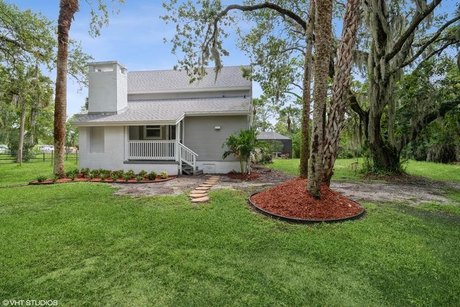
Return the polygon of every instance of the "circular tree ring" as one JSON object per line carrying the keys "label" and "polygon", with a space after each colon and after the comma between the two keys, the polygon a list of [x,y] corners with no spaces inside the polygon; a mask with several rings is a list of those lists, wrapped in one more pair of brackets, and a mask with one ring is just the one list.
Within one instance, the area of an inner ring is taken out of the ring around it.
{"label": "circular tree ring", "polygon": [[354,220],[362,218],[366,212],[364,208],[360,206],[361,210],[355,215],[341,218],[323,218],[325,219],[317,218],[303,218],[289,217],[273,213],[258,206],[251,200],[252,197],[261,192],[256,192],[249,195],[248,202],[251,208],[252,208],[257,212],[272,218],[288,222],[295,223],[303,224],[322,223],[335,223],[342,222],[350,220]]}

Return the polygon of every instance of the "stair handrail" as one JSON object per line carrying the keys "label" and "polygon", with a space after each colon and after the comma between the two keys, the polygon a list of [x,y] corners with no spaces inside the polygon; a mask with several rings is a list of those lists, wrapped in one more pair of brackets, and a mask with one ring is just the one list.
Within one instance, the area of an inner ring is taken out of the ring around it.
{"label": "stair handrail", "polygon": [[198,154],[186,146],[182,143],[179,142],[179,145],[185,149],[190,152],[197,157],[198,156],[199,156]]}
{"label": "stair handrail", "polygon": [[[183,144],[179,142],[179,159],[181,164],[182,162],[182,161],[190,165],[193,169],[193,173],[195,173],[196,169],[196,159],[198,155],[198,154]],[[182,149],[190,155],[191,155],[192,160],[184,159],[184,158],[182,154]],[[180,165],[180,170],[182,173],[182,168]]]}

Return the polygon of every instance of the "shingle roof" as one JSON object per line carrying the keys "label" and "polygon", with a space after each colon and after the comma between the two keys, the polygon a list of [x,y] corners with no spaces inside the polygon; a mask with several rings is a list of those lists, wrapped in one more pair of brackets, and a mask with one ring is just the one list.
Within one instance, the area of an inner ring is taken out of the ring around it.
{"label": "shingle roof", "polygon": [[222,69],[215,80],[215,71],[211,68],[206,68],[207,74],[202,80],[190,84],[189,79],[185,71],[166,70],[146,71],[134,71],[128,72],[128,94],[141,93],[174,92],[184,90],[207,89],[226,88],[224,89],[239,88],[251,88],[251,81],[243,77],[242,66],[229,66]]}
{"label": "shingle roof", "polygon": [[292,138],[287,137],[275,132],[269,131],[265,131],[263,132],[259,132],[257,139],[262,140],[289,140]]}
{"label": "shingle roof", "polygon": [[119,124],[124,122],[128,122],[140,124],[145,123],[150,123],[155,121],[160,122],[176,122],[185,115],[212,114],[249,114],[250,110],[250,98],[236,97],[232,98],[227,98],[184,99],[172,100],[160,100],[136,102],[129,102],[126,110],[118,114],[107,115],[99,114],[77,114],[73,123],[77,125],[86,125]]}

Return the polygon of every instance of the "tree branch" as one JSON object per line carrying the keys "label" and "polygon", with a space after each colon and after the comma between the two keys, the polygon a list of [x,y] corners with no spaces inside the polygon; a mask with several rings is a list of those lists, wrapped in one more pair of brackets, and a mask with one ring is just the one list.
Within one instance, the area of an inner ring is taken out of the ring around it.
{"label": "tree branch", "polygon": [[282,7],[276,4],[268,2],[259,4],[253,5],[241,5],[235,4],[227,6],[226,8],[217,15],[214,24],[216,25],[217,21],[227,14],[228,12],[232,10],[249,11],[253,11],[263,9],[270,9],[276,11],[282,15],[288,17],[294,21],[302,27],[305,32],[307,26],[305,21],[298,15],[293,12]]}
{"label": "tree branch", "polygon": [[408,65],[412,63],[414,61],[425,51],[427,47],[436,41],[436,40],[448,26],[459,20],[460,20],[460,16],[457,16],[446,23],[441,27],[438,30],[429,40],[425,42],[417,52],[411,58],[400,65],[399,68],[403,68]]}
{"label": "tree branch", "polygon": [[399,151],[410,142],[416,139],[422,130],[429,124],[438,118],[443,117],[447,114],[446,113],[452,110],[460,104],[460,98],[452,100],[443,102],[438,110],[432,112],[427,114],[418,121],[413,127],[410,133],[404,135],[401,139],[399,145]]}
{"label": "tree branch", "polygon": [[385,61],[389,61],[397,55],[403,46],[405,42],[416,29],[419,25],[425,18],[427,16],[440,4],[442,0],[434,0],[429,4],[427,5],[423,11],[418,11],[413,18],[409,26],[399,38],[394,45],[392,49],[385,57]]}

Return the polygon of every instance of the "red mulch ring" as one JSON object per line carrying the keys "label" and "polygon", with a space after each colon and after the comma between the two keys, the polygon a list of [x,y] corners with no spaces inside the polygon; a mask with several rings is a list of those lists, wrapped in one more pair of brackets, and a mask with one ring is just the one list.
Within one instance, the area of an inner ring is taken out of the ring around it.
{"label": "red mulch ring", "polygon": [[258,179],[260,176],[260,175],[254,172],[248,173],[250,174],[245,174],[234,172],[229,172],[227,175],[228,177],[232,179],[236,179],[245,181],[249,181]]}
{"label": "red mulch ring", "polygon": [[354,201],[337,192],[333,191],[325,185],[321,187],[321,199],[316,199],[309,194],[306,190],[307,180],[298,178],[286,182],[254,195],[250,197],[250,202],[258,209],[276,217],[291,219],[295,221],[315,222],[324,221],[333,221],[359,217],[364,213],[364,208]]}

